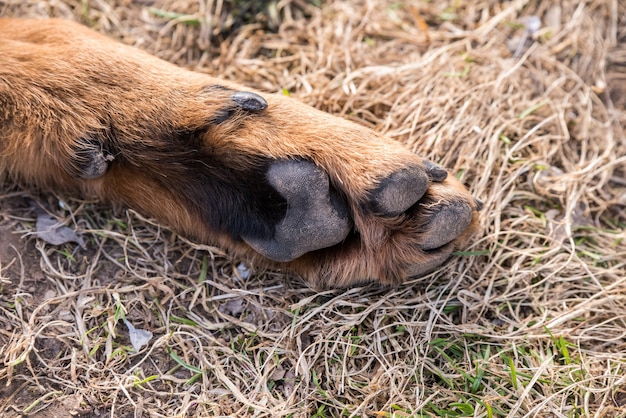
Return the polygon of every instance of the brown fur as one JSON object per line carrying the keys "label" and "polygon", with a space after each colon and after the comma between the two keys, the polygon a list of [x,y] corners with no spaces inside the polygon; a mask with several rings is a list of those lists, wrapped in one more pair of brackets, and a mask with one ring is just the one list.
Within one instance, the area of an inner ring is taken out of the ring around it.
{"label": "brown fur", "polygon": [[[218,123],[214,119],[229,105],[232,91],[252,91],[241,86],[182,69],[131,47],[122,45],[77,24],[51,19],[34,22],[0,18],[0,173],[13,181],[68,193],[76,193],[131,207],[199,241],[219,245],[249,260],[293,271],[319,286],[346,286],[366,279],[392,284],[441,264],[454,249],[464,246],[478,225],[475,211],[471,225],[453,241],[437,251],[425,252],[418,247],[426,235],[437,232],[428,230],[427,217],[447,202],[463,202],[475,209],[477,205],[464,187],[450,175],[443,183],[432,183],[422,201],[403,214],[385,218],[365,209],[370,193],[379,182],[407,165],[423,166],[422,160],[397,143],[359,125],[329,115],[280,95],[262,94],[269,106],[260,116],[236,112]],[[255,191],[254,177],[269,160],[307,158],[328,173],[332,186],[346,199],[356,231],[341,244],[309,253],[288,263],[275,263],[263,258],[230,231],[212,228],[203,216],[203,199],[231,199],[227,192],[202,191],[195,201],[178,192],[186,187],[193,191],[206,183],[198,183],[194,178],[211,180],[222,175]],[[81,149],[110,148],[112,162],[107,173],[96,179],[81,178]]]}

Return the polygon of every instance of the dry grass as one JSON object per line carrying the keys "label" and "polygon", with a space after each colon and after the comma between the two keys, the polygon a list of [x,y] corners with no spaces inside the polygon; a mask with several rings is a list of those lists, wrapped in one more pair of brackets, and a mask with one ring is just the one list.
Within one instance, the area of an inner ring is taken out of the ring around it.
{"label": "dry grass", "polygon": [[[368,124],[454,170],[486,204],[482,219],[483,233],[471,248],[434,273],[393,289],[371,286],[341,291],[314,292],[297,278],[258,270],[248,279],[242,278],[236,261],[218,249],[194,245],[132,212],[112,211],[92,203],[50,198],[55,216],[80,231],[88,241],[87,248],[47,245],[28,235],[34,229],[28,194],[3,187],[0,197],[0,416],[256,416],[367,416],[390,417],[420,416],[609,417],[626,416],[626,53],[626,4],[619,0],[391,2],[382,0],[329,2],[320,8],[298,0],[269,2],[272,11],[258,23],[234,28],[222,0],[48,0],[0,0],[0,15],[57,16],[76,19],[173,62],[272,91],[286,91],[315,106]],[[135,353],[121,317],[155,334],[148,346]],[[533,14],[541,18],[542,26],[522,44],[523,22]]]}

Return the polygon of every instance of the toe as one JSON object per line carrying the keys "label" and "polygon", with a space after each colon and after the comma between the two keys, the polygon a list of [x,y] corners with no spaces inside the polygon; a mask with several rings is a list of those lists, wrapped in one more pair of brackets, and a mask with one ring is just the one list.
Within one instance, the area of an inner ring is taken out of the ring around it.
{"label": "toe", "polygon": [[414,264],[409,267],[406,272],[408,277],[416,277],[424,275],[429,272],[434,270],[445,262],[451,255],[451,251],[444,251],[434,252],[428,253],[426,260],[420,263]]}
{"label": "toe", "polygon": [[468,202],[462,201],[453,201],[447,204],[438,206],[427,222],[425,238],[420,245],[425,250],[431,250],[439,248],[452,241],[464,232],[471,225],[473,214],[473,209]]}
{"label": "toe", "polygon": [[429,184],[429,180],[427,175],[423,168],[416,166],[409,166],[395,172],[380,182],[378,186],[371,194],[371,203],[373,210],[383,215],[392,216],[399,215],[415,204],[425,193]]}

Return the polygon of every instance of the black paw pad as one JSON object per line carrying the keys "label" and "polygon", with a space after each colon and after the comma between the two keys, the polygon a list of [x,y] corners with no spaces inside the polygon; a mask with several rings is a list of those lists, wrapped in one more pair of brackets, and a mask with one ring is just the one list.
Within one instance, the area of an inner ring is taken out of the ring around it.
{"label": "black paw pad", "polygon": [[390,216],[398,215],[404,212],[422,198],[428,187],[429,183],[429,179],[424,169],[416,166],[409,166],[394,173],[380,182],[378,186],[371,194],[371,203],[374,211]]}
{"label": "black paw pad", "polygon": [[427,225],[427,229],[429,232],[421,245],[424,250],[433,250],[439,248],[452,241],[462,233],[471,223],[473,214],[473,210],[469,203],[462,201],[457,201],[448,204],[437,206],[436,211],[431,217]]}
{"label": "black paw pad", "polygon": [[249,92],[235,92],[231,97],[234,102],[243,110],[250,112],[259,112],[264,110],[269,106],[266,100],[258,94]]}
{"label": "black paw pad", "polygon": [[232,93],[231,98],[232,102],[230,102],[222,109],[216,112],[210,119],[211,123],[218,125],[232,118],[236,114],[243,111],[250,114],[254,114],[262,112],[269,106],[266,100],[258,94],[249,92],[239,91]]}
{"label": "black paw pad", "polygon": [[99,145],[89,140],[84,140],[74,154],[74,170],[78,177],[89,180],[101,177],[107,172],[110,162],[114,160],[114,156],[105,150]]}
{"label": "black paw pad", "polygon": [[286,199],[288,206],[285,217],[276,225],[274,236],[268,240],[242,236],[244,241],[256,251],[271,260],[284,262],[293,260],[308,252],[336,245],[346,238],[352,228],[352,224],[346,203],[330,187],[328,176],[324,171],[311,162],[299,160],[281,160],[273,163],[267,173],[267,181]]}

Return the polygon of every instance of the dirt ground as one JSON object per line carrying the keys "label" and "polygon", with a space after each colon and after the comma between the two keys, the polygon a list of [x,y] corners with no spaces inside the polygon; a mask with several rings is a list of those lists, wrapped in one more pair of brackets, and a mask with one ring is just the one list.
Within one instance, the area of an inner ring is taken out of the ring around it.
{"label": "dirt ground", "polygon": [[[391,289],[372,285],[346,290],[313,291],[301,280],[276,271],[262,271],[215,248],[194,244],[136,213],[71,198],[39,193],[5,184],[0,187],[0,417],[207,417],[211,416],[298,417],[416,417],[420,416],[525,417],[625,417],[626,405],[626,3],[619,0],[416,1],[354,0],[323,2],[291,0],[258,2],[205,0],[0,0],[0,16],[52,16],[72,19],[179,65],[238,81],[269,92],[283,92],[319,108],[373,127],[455,172],[485,204],[481,220],[482,232],[471,246],[431,274]],[[34,236],[35,203],[46,207],[61,222],[81,234],[86,244],[51,245]],[[125,321],[153,336],[136,351]]]}

